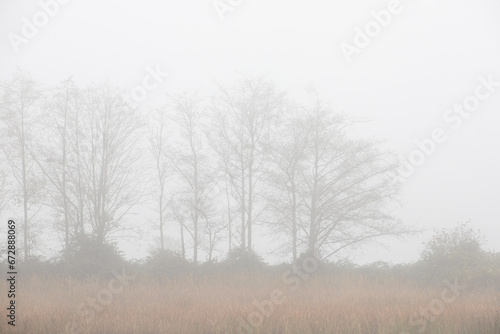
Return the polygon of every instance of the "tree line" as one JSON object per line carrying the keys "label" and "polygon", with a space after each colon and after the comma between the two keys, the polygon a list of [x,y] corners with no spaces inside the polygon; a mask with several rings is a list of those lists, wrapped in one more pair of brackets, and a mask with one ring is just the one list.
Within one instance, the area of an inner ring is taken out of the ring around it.
{"label": "tree line", "polygon": [[19,70],[0,87],[1,156],[0,161],[0,213],[15,217],[21,227],[22,255],[27,261],[39,251],[37,242],[46,231],[55,231],[61,236],[63,256],[70,253],[88,240],[105,245],[128,229],[133,232],[146,219],[142,213],[147,210],[153,213],[147,228],[154,230],[160,242],[160,250],[167,250],[167,236],[180,239],[182,257],[194,262],[213,261],[216,253],[236,249],[253,252],[257,228],[272,235],[276,247],[294,262],[303,253],[327,259],[343,251],[386,236],[400,236],[408,231],[402,222],[391,214],[390,208],[398,193],[397,158],[377,140],[357,138],[352,130],[358,120],[336,112],[311,90],[309,105],[300,105],[268,79],[243,78],[227,86],[219,85],[213,95],[201,97],[193,93],[168,94],[163,104],[155,108],[138,107],[130,104],[120,88],[105,84],[80,87],[70,78],[53,87],[42,86],[26,72]]}

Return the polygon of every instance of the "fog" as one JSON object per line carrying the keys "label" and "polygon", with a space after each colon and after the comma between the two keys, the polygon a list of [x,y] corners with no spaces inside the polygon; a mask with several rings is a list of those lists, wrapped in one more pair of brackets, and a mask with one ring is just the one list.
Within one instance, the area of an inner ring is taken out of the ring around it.
{"label": "fog", "polygon": [[[16,221],[18,258],[27,262],[31,257],[47,263],[60,261],[80,247],[112,247],[125,259],[136,264],[166,250],[193,265],[222,263],[246,250],[270,265],[295,262],[308,255],[331,264],[347,263],[357,268],[372,268],[369,264],[418,265],[407,274],[413,278],[443,235],[450,235],[449,243],[472,239],[488,257],[500,253],[500,193],[499,124],[500,90],[500,4],[496,1],[325,1],[240,1],[218,0],[196,1],[84,1],[43,0],[18,2],[1,0],[0,107],[0,219]],[[0,248],[7,248],[8,230],[2,222]],[[459,274],[448,272],[450,282]]]}

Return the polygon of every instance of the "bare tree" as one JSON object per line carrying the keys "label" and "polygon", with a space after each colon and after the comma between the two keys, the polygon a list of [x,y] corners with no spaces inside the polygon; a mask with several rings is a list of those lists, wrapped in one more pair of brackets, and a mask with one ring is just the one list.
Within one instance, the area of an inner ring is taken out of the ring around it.
{"label": "bare tree", "polygon": [[154,195],[157,202],[158,220],[158,224],[155,226],[158,228],[160,236],[160,247],[163,252],[165,249],[164,232],[166,223],[168,220],[168,208],[172,201],[168,197],[167,184],[170,178],[171,173],[170,159],[167,158],[166,151],[168,147],[167,124],[168,117],[167,117],[165,108],[160,108],[152,115],[149,130],[149,141],[154,164],[155,177],[154,182],[157,186],[157,193]]}
{"label": "bare tree", "polygon": [[140,149],[138,145],[141,123],[135,114],[135,110],[126,104],[120,92],[108,86],[104,85],[90,88],[85,91],[81,114],[78,121],[79,127],[82,131],[78,137],[78,151],[80,163],[83,188],[85,205],[92,235],[98,242],[103,243],[107,241],[113,232],[124,229],[124,218],[142,197],[141,180],[138,174],[141,160]]}
{"label": "bare tree", "polygon": [[271,163],[267,171],[269,175],[268,180],[270,188],[267,197],[271,211],[270,220],[267,224],[273,234],[283,235],[289,237],[291,244],[292,256],[293,261],[297,261],[301,228],[303,228],[305,204],[303,196],[303,190],[304,183],[302,179],[301,171],[305,164],[306,152],[309,142],[309,128],[304,126],[306,119],[295,107],[290,106],[284,111],[286,112],[270,133],[265,148],[266,158]]}
{"label": "bare tree", "polygon": [[233,226],[232,221],[233,223],[234,217],[237,215],[237,211],[233,208],[231,199],[233,196],[233,192],[229,178],[229,175],[226,169],[221,173],[223,174],[222,178],[224,182],[223,185],[223,197],[224,199],[220,201],[224,203],[225,208],[220,210],[225,211],[226,221],[225,225],[227,229],[228,252],[231,252],[233,245],[233,239],[235,235],[233,231]]}
{"label": "bare tree", "polygon": [[56,224],[57,228],[63,231],[65,248],[67,250],[70,244],[78,235],[78,227],[82,222],[78,222],[78,197],[74,192],[79,188],[72,184],[71,175],[75,171],[72,167],[70,161],[75,159],[76,155],[71,140],[75,138],[75,134],[78,130],[76,126],[76,119],[78,104],[78,90],[71,78],[63,82],[50,93],[42,104],[42,114],[40,118],[41,134],[46,139],[32,144],[29,149],[31,155],[47,181],[49,202],[44,203],[54,209],[57,215],[62,216],[62,224]]}
{"label": "bare tree", "polygon": [[7,169],[8,167],[6,163],[4,163],[4,159],[3,158],[0,162],[0,216],[2,212],[2,211],[6,208],[9,201],[9,193],[10,189],[9,180],[8,176],[9,174]]}
{"label": "bare tree", "polygon": [[75,218],[76,222],[74,235],[78,238],[85,236],[86,232],[85,226],[85,222],[90,220],[89,219],[86,208],[88,187],[85,183],[84,171],[85,161],[85,153],[89,150],[84,144],[85,124],[83,120],[85,120],[83,95],[79,91],[75,100],[74,121],[73,130],[69,132],[68,142],[70,146],[69,150],[73,153],[71,159],[69,159],[68,164],[70,172],[68,174],[69,182],[71,185],[71,190],[74,195]]}
{"label": "bare tree", "polygon": [[264,80],[255,80],[245,79],[233,90],[228,90],[221,86],[218,95],[213,101],[214,119],[214,129],[211,134],[211,142],[220,163],[220,169],[227,173],[234,195],[234,199],[240,211],[240,243],[242,248],[252,250],[252,227],[263,211],[262,207],[256,208],[257,190],[262,181],[265,162],[263,158],[262,147],[271,120],[275,115],[282,104],[282,94],[278,93],[273,84]]}
{"label": "bare tree", "polygon": [[38,196],[43,188],[41,179],[35,170],[36,166],[28,150],[36,130],[36,120],[39,114],[39,103],[42,93],[38,84],[32,79],[28,73],[19,70],[14,73],[12,80],[2,84],[2,98],[0,108],[0,118],[5,128],[3,132],[5,136],[2,140],[1,148],[5,155],[13,177],[22,211],[22,222],[24,253],[25,260],[30,260],[34,238],[32,232],[32,219],[37,210],[32,210],[39,200]]}
{"label": "bare tree", "polygon": [[317,99],[316,105],[308,110],[308,121],[303,125],[308,126],[309,137],[304,164],[301,168],[301,180],[304,190],[300,192],[306,207],[308,224],[305,233],[308,253],[329,257],[344,249],[385,236],[397,236],[406,232],[400,221],[387,212],[388,204],[394,199],[398,189],[396,173],[397,159],[392,153],[380,150],[378,142],[353,139],[348,138],[346,131],[353,122],[342,115],[335,115]]}
{"label": "bare tree", "polygon": [[183,223],[181,228],[186,228],[191,235],[193,240],[193,260],[196,264],[198,260],[198,250],[200,245],[201,219],[209,214],[206,209],[210,204],[213,189],[215,185],[211,170],[209,157],[204,152],[204,133],[203,116],[199,110],[199,100],[195,97],[184,94],[173,97],[173,108],[175,112],[171,119],[175,123],[177,134],[179,139],[173,148],[167,154],[169,157],[173,168],[181,181],[180,188],[180,195],[183,200],[177,202],[189,206],[190,219],[189,224]]}

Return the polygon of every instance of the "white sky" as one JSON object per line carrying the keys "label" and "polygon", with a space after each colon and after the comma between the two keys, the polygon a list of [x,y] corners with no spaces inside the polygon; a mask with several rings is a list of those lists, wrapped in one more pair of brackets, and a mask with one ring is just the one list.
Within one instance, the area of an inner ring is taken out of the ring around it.
{"label": "white sky", "polygon": [[[344,41],[352,44],[355,27],[363,28],[372,18],[369,12],[386,8],[389,1],[348,0],[334,1],[259,0],[243,1],[221,21],[209,0],[120,1],[70,0],[16,55],[6,37],[11,32],[20,34],[23,17],[31,18],[41,8],[37,1],[0,0],[0,80],[8,80],[17,66],[29,70],[36,79],[48,84],[56,83],[72,75],[82,84],[107,80],[124,88],[131,88],[140,83],[148,66],[154,67],[158,64],[171,73],[159,90],[149,95],[146,105],[160,102],[164,92],[187,89],[208,90],[214,80],[226,82],[235,78],[238,73],[267,76],[293,96],[302,96],[305,87],[312,83],[335,109],[353,115],[370,117],[374,121],[360,131],[389,139],[389,144],[405,157],[416,148],[414,141],[427,138],[435,127],[445,128],[450,138],[405,182],[402,195],[404,206],[400,214],[409,223],[428,229],[452,226],[456,222],[469,220],[486,235],[489,247],[500,250],[500,160],[498,148],[500,141],[500,89],[455,131],[442,121],[443,112],[473,93],[478,83],[477,77],[492,75],[500,82],[500,2],[493,0],[464,1],[400,0],[404,10],[348,65],[338,45]],[[412,241],[387,243],[388,248],[370,248],[356,253],[355,260],[361,262],[381,260],[396,262],[416,260],[421,249],[421,243],[429,237],[428,233]]]}

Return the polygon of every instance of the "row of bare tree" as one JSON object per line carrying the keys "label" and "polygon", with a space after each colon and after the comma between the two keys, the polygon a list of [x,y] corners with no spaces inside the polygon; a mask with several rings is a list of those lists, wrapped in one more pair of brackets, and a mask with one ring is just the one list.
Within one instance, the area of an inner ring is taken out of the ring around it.
{"label": "row of bare tree", "polygon": [[130,220],[131,214],[154,210],[153,226],[159,235],[161,249],[166,249],[166,232],[177,226],[183,255],[198,263],[202,250],[210,262],[223,243],[225,251],[237,247],[251,251],[254,244],[255,227],[274,236],[275,243],[295,261],[302,252],[327,258],[342,250],[385,236],[405,233],[405,227],[387,210],[397,192],[396,158],[376,141],[356,139],[348,133],[355,122],[346,116],[334,113],[313,94],[313,104],[305,107],[292,103],[270,82],[263,79],[244,79],[229,88],[220,86],[214,96],[204,99],[191,94],[169,95],[165,104],[157,109],[145,111],[127,104],[123,92],[108,85],[80,88],[70,79],[53,88],[43,88],[24,71],[17,71],[11,80],[1,85],[0,116],[2,157],[0,161],[0,209],[21,221],[24,254],[27,259],[36,253],[36,239],[49,224],[62,234],[66,251],[85,238],[91,238],[104,244],[123,229],[134,229],[136,222],[146,218]]}

